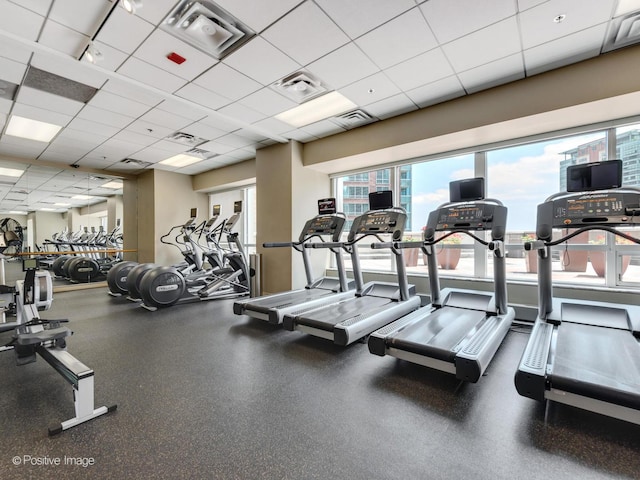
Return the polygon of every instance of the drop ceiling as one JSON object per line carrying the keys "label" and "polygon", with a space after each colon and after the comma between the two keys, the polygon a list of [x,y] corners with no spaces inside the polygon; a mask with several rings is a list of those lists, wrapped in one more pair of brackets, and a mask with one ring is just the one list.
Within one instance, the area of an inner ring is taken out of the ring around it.
{"label": "drop ceiling", "polygon": [[[106,174],[136,174],[152,167],[191,175],[254,158],[257,148],[294,139],[304,143],[529,76],[600,55],[606,51],[635,42],[632,16],[640,4],[632,0],[271,0],[216,0],[215,6],[250,29],[243,43],[225,54],[215,56],[175,36],[161,26],[178,4],[176,0],[143,0],[143,7],[132,16],[113,0],[0,0],[0,81],[18,86],[13,99],[0,96],[0,157],[12,157],[103,170]],[[297,98],[278,85],[292,78],[312,78],[319,93],[338,91],[358,107],[348,118],[329,118],[297,129],[276,119],[276,115],[297,105]],[[87,102],[79,101],[24,84],[31,69],[47,72],[97,90]],[[12,114],[61,125],[63,130],[48,144],[5,135],[5,125]],[[200,138],[197,148],[208,152],[200,162],[179,168],[158,163],[195,147],[175,140],[177,134]],[[96,65],[89,63],[84,54],[91,40],[103,57]],[[179,64],[168,58],[173,52],[186,60]]]}

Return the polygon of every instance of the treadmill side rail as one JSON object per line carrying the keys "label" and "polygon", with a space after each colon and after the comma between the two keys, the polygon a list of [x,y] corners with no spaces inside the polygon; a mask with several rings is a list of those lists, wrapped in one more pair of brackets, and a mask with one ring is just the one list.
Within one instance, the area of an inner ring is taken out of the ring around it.
{"label": "treadmill side rail", "polygon": [[515,312],[513,308],[509,307],[505,315],[493,316],[488,316],[486,320],[482,326],[464,346],[462,350],[455,356],[456,373],[456,377],[460,380],[474,383],[478,381],[485,371],[507,334],[515,316]]}
{"label": "treadmill side rail", "polygon": [[515,375],[515,383],[516,389],[520,395],[540,401],[545,401],[546,379],[546,373],[552,337],[554,326],[537,319]]}

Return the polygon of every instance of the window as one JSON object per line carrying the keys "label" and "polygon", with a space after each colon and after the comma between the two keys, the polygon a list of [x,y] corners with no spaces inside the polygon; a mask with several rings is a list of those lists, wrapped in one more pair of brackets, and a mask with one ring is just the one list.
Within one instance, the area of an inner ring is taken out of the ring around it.
{"label": "window", "polygon": [[360,173],[358,174],[350,175],[345,178],[345,182],[367,182],[368,184],[369,178],[369,174],[367,173]]}
{"label": "window", "polygon": [[376,184],[379,185],[383,184],[385,185],[389,185],[390,187],[390,170],[388,169],[383,169],[385,170],[380,170],[376,172]]}
{"label": "window", "polygon": [[354,186],[345,186],[344,189],[344,198],[368,198],[369,187]]}

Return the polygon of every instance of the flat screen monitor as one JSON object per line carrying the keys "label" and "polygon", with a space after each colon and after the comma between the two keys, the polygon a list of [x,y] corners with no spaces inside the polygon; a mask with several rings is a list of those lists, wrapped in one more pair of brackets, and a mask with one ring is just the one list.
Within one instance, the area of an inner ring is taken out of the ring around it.
{"label": "flat screen monitor", "polygon": [[235,201],[234,204],[234,212],[235,214],[243,212],[242,211],[242,201]]}
{"label": "flat screen monitor", "polygon": [[380,210],[394,207],[393,206],[393,194],[391,190],[386,190],[382,191],[373,192],[369,193],[369,208],[372,210]]}
{"label": "flat screen monitor", "polygon": [[23,271],[27,271],[36,270],[38,269],[38,259],[34,258],[29,258],[27,259],[23,259],[22,266]]}
{"label": "flat screen monitor", "polygon": [[221,211],[221,205],[219,204],[217,204],[212,206],[212,217],[217,217],[220,215]]}
{"label": "flat screen monitor", "polygon": [[480,177],[476,178],[466,179],[449,182],[450,202],[464,202],[483,199],[485,197],[484,178]]}
{"label": "flat screen monitor", "polygon": [[190,217],[191,219],[195,219],[197,216],[197,208],[191,208],[190,211]]}
{"label": "flat screen monitor", "polygon": [[321,215],[333,214],[337,212],[336,203],[335,198],[326,198],[318,200],[318,214]]}
{"label": "flat screen monitor", "polygon": [[622,160],[609,160],[611,161],[596,162],[571,166],[567,167],[567,192],[575,192],[597,190],[601,190],[620,187],[622,183]]}

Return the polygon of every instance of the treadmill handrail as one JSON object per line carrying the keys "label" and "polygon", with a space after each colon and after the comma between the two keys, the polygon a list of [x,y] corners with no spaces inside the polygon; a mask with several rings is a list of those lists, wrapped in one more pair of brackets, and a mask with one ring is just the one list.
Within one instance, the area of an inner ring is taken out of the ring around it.
{"label": "treadmill handrail", "polygon": [[615,228],[602,225],[590,225],[575,230],[571,233],[564,236],[559,239],[552,241],[539,240],[531,242],[525,242],[524,247],[526,251],[541,249],[548,247],[555,246],[565,242],[570,239],[586,231],[595,230],[605,231],[621,237],[636,244],[640,244],[640,239],[634,237],[617,230]]}
{"label": "treadmill handrail", "polygon": [[476,236],[465,230],[451,230],[449,233],[432,241],[425,240],[423,241],[399,242],[393,242],[371,243],[371,249],[379,249],[386,248],[403,249],[420,248],[424,246],[430,246],[438,244],[448,237],[455,234],[460,233],[466,234],[484,246],[490,246],[490,242],[484,240]]}

